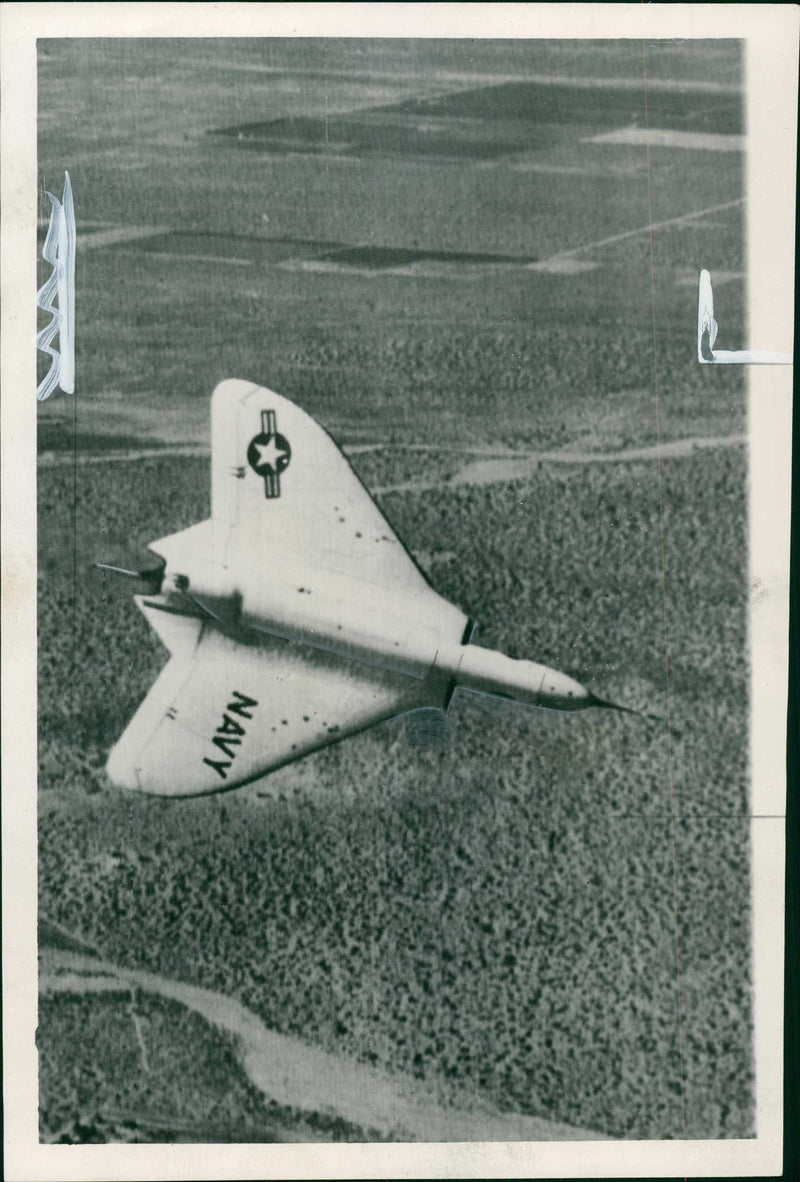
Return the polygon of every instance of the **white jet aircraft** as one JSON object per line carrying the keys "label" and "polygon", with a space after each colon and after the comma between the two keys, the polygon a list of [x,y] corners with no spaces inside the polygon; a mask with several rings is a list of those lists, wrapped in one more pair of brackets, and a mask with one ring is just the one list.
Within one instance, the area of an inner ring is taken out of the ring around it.
{"label": "white jet aircraft", "polygon": [[472,626],[466,615],[431,588],[329,435],[297,405],[265,388],[230,379],[217,386],[212,399],[212,485],[211,518],[149,546],[163,562],[156,570],[123,573],[144,581],[150,591],[134,599],[171,654],[169,660],[109,757],[108,774],[117,786],[169,796],[191,796],[235,788],[380,721],[421,708],[446,710],[456,687],[566,711],[608,705],[564,673],[469,644]]}

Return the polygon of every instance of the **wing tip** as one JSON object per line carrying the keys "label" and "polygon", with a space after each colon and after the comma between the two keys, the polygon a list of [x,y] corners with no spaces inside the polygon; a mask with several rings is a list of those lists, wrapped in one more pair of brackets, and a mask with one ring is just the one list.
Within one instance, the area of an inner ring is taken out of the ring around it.
{"label": "wing tip", "polygon": [[111,750],[106,765],[106,772],[109,779],[115,787],[129,791],[140,791],[141,789],[136,769],[134,765],[124,750],[124,744],[121,740]]}
{"label": "wing tip", "polygon": [[263,384],[238,378],[227,378],[217,384],[211,395],[212,421],[225,425],[227,415],[235,408],[247,400],[257,396],[266,397],[279,406],[291,406],[296,413],[307,414],[297,403]]}
{"label": "wing tip", "polygon": [[218,383],[212,393],[212,409],[228,408],[240,402],[244,397],[252,394],[257,391],[263,391],[273,393],[258,383],[238,378],[227,378]]}

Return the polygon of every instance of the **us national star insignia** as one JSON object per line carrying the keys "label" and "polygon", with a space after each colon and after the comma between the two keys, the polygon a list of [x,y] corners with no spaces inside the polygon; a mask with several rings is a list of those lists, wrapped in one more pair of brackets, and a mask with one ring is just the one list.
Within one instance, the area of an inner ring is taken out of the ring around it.
{"label": "us national star insignia", "polygon": [[280,497],[280,474],[288,467],[291,457],[291,449],[288,440],[277,431],[276,415],[274,411],[261,411],[261,432],[252,439],[248,447],[247,460],[254,472],[263,478],[266,499]]}

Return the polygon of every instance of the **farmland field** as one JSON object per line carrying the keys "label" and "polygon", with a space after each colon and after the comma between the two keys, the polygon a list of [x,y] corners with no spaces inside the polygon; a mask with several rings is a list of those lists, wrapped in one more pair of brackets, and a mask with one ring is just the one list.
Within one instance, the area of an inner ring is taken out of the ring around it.
{"label": "farmland field", "polygon": [[[523,1140],[531,1126],[635,1139],[754,1135],[750,969],[746,398],[741,370],[695,363],[696,274],[703,265],[715,276],[722,345],[743,337],[742,68],[735,43],[648,45],[649,110],[642,112],[642,43],[194,41],[40,41],[40,183],[55,192],[70,169],[78,219],[76,399],[56,394],[39,410],[39,872],[43,965],[61,940],[126,972],[151,974],[239,1002],[269,1031],[376,1073],[434,1112],[478,1110]],[[91,564],[147,565],[147,544],[209,514],[208,413],[212,386],[231,375],[256,380],[295,400],[330,430],[438,592],[479,620],[478,643],[560,667],[606,698],[660,716],[658,722],[609,711],[566,717],[457,693],[438,743],[397,719],[220,798],[172,801],[118,793],[104,776],[105,758],[166,658],[128,593]],[[392,1139],[400,1131],[327,1103],[298,1106],[246,1076],[241,1045],[198,1015],[139,989],[134,1005],[115,985],[105,994],[43,992],[38,1041],[43,1139],[196,1139],[226,1140]],[[674,138],[649,148],[601,137],[646,121]]]}

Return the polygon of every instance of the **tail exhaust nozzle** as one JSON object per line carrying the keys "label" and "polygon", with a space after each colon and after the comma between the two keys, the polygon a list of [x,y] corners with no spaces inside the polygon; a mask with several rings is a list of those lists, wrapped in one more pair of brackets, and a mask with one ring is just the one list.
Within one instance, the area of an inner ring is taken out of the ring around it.
{"label": "tail exhaust nozzle", "polygon": [[163,563],[155,568],[138,571],[98,562],[94,565],[100,569],[131,579],[144,583],[146,588],[146,593],[153,595],[158,594],[162,585],[165,567]]}

